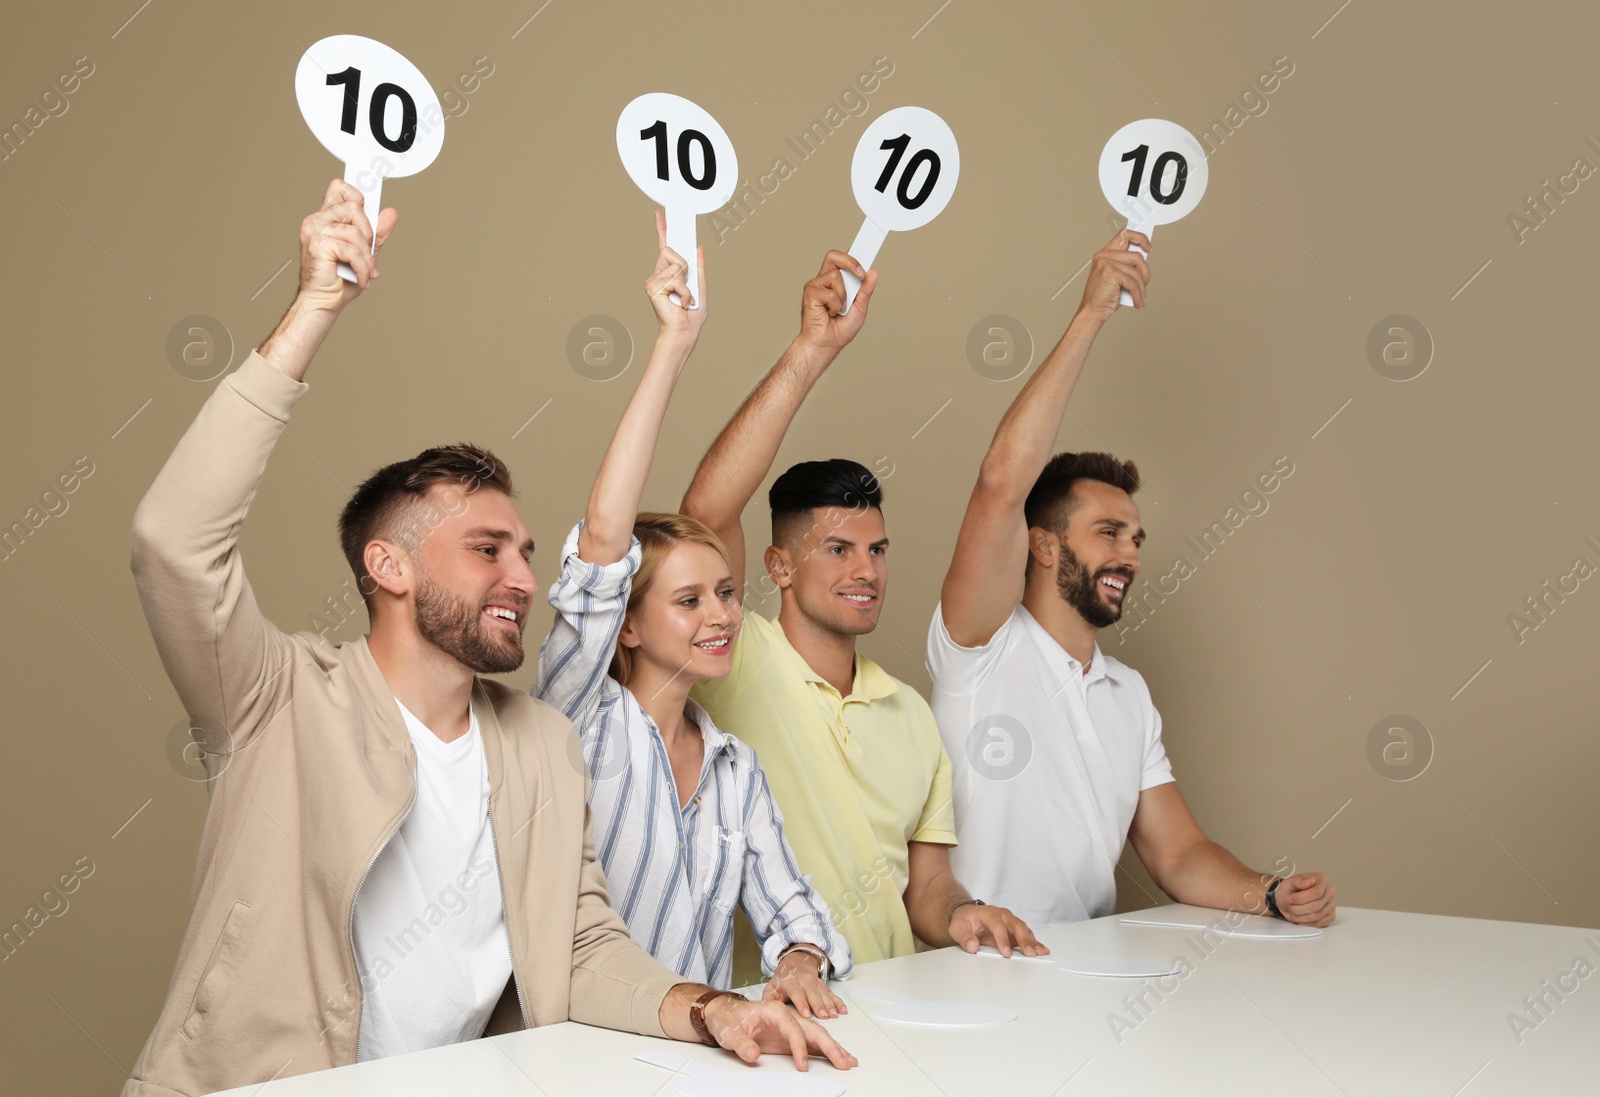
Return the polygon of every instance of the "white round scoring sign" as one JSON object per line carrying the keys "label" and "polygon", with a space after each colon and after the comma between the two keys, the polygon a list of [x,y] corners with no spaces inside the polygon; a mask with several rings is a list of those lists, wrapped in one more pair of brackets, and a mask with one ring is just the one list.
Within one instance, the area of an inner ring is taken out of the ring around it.
{"label": "white round scoring sign", "polygon": [[382,43],[356,35],[335,35],[314,43],[301,58],[295,76],[296,97],[306,123],[323,146],[350,169],[367,169],[377,178],[410,176],[431,165],[441,149],[444,136],[444,117],[436,93],[422,73],[400,53]]}
{"label": "white round scoring sign", "polygon": [[[316,42],[302,56],[295,74],[296,99],[308,126],[323,146],[345,165],[344,180],[363,192],[365,216],[376,231],[384,178],[410,176],[430,166],[442,148],[445,120],[435,91],[419,70],[400,53],[381,43],[356,35],[335,35]],[[358,276],[343,260],[337,270],[346,281],[355,282]]]}
{"label": "white round scoring sign", "polygon": [[[870,268],[889,231],[907,231],[926,225],[944,209],[954,192],[959,175],[959,151],[955,136],[943,119],[927,109],[909,106],[888,111],[869,125],[858,142],[851,165],[853,193],[865,219],[848,253],[864,267]],[[844,313],[849,313],[862,282],[850,271],[843,271],[846,293]]]}
{"label": "white round scoring sign", "polygon": [[616,138],[619,155],[631,179],[644,193],[668,212],[703,214],[721,208],[731,198],[739,177],[734,146],[724,130],[707,111],[685,98],[667,93],[648,93],[633,100],[622,110],[617,123]]}
{"label": "white round scoring sign", "polygon": [[[695,309],[699,307],[696,216],[720,209],[732,196],[738,181],[737,158],[730,138],[711,115],[692,101],[669,93],[645,93],[626,105],[618,118],[616,136],[619,155],[632,181],[650,198],[664,208],[667,244],[689,263],[687,282]],[[676,293],[669,295],[674,303],[681,303]]]}
{"label": "white round scoring sign", "polygon": [[1159,119],[1142,119],[1120,128],[1106,145],[1099,159],[1099,178],[1104,195],[1114,208],[1128,219],[1130,229],[1142,229],[1179,220],[1193,210],[1203,196],[1208,182],[1208,165],[1205,150],[1188,131],[1174,123]]}
{"label": "white round scoring sign", "polygon": [[[924,108],[909,106],[888,111],[870,124],[858,142],[850,171],[855,198],[863,213],[885,231],[905,231],[920,228],[940,214],[954,193],[960,170],[959,152],[954,133],[939,116]],[[856,257],[868,266],[871,258]]]}

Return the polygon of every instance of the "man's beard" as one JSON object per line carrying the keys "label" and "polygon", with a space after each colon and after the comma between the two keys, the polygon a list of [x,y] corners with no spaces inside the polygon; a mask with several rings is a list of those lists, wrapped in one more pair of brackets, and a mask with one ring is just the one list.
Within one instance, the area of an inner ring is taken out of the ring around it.
{"label": "man's beard", "polygon": [[[1062,556],[1057,575],[1058,591],[1063,600],[1073,607],[1090,625],[1098,629],[1108,627],[1118,621],[1122,614],[1122,604],[1108,605],[1099,594],[1098,576],[1090,574],[1086,567],[1061,538],[1059,542]],[[1114,575],[1126,580],[1131,587],[1132,576],[1123,569],[1107,568],[1100,573]]]}
{"label": "man's beard", "polygon": [[481,606],[475,607],[456,597],[435,581],[427,571],[419,568],[417,589],[414,604],[417,626],[424,639],[477,673],[484,674],[503,673],[518,670],[525,658],[520,631],[509,635],[503,640],[492,635],[493,626],[486,624]]}

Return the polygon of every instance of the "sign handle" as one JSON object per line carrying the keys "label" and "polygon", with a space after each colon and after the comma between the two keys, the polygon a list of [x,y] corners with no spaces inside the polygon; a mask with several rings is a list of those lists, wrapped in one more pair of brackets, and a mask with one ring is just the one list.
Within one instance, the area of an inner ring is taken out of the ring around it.
{"label": "sign handle", "polygon": [[[864,222],[847,253],[866,269],[870,269],[887,236],[887,230],[880,227],[869,217]],[[862,281],[847,269],[843,273],[846,289],[845,306],[840,315],[847,314],[852,306]]]}
{"label": "sign handle", "polygon": [[[374,233],[373,243],[375,244],[376,228],[381,207],[381,189],[383,177],[366,168],[348,163],[345,168],[344,181],[362,191],[364,198],[364,212]],[[337,265],[339,275],[347,281],[355,284],[358,280],[356,274],[347,263],[340,261]]]}
{"label": "sign handle", "polygon": [[[1137,223],[1130,221],[1126,228],[1141,232],[1153,239],[1154,223]],[[1123,307],[1132,307],[1134,302],[1129,290],[1124,289],[1119,292],[1119,304]],[[1130,244],[1127,250],[1136,252],[1143,257],[1148,258],[1148,252],[1134,244]]]}
{"label": "sign handle", "polygon": [[[687,285],[695,303],[689,306],[692,311],[700,308],[699,295],[697,253],[697,215],[687,210],[668,208],[664,211],[666,226],[666,245],[678,253],[687,263]],[[679,294],[671,293],[668,298],[675,304],[682,305]]]}

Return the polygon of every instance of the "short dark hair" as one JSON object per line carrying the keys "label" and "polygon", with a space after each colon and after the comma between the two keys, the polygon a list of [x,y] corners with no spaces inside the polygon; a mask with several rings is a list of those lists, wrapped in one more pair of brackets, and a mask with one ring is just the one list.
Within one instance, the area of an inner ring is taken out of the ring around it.
{"label": "short dark hair", "polygon": [[1071,516],[1080,504],[1073,495],[1074,485],[1081,480],[1099,481],[1120,489],[1131,496],[1140,489],[1140,475],[1133,461],[1121,461],[1106,452],[1058,453],[1045,466],[1025,500],[1025,519],[1029,528],[1039,527],[1058,535],[1066,527]]}
{"label": "short dark hair", "polygon": [[409,460],[393,463],[377,470],[358,487],[340,513],[339,532],[342,550],[358,581],[358,588],[368,604],[376,585],[366,570],[363,557],[366,545],[375,539],[391,540],[410,553],[443,518],[437,513],[418,512],[429,490],[437,484],[457,484],[468,494],[486,485],[513,497],[510,473],[504,463],[489,450],[465,443],[427,449]]}
{"label": "short dark hair", "polygon": [[797,519],[809,520],[812,510],[821,507],[837,507],[862,511],[882,508],[883,491],[878,477],[864,466],[852,460],[836,458],[831,460],[803,462],[792,466],[776,479],[769,490],[768,497],[771,514],[773,544],[781,544],[786,534],[792,533]]}

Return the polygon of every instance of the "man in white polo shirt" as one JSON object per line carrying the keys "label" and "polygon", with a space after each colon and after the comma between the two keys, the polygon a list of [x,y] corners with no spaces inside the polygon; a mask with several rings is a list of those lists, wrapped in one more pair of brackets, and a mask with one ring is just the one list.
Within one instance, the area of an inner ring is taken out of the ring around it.
{"label": "man in white polo shirt", "polygon": [[1334,889],[1320,872],[1277,876],[1254,872],[1202,833],[1178,788],[1161,742],[1161,722],[1141,675],[1098,649],[1094,633],[1119,619],[1126,590],[1138,573],[1144,532],[1133,496],[1140,486],[1136,467],[1099,452],[1050,456],[1072,391],[1098,331],[1116,310],[1122,288],[1143,308],[1150,268],[1128,245],[1151,246],[1142,233],[1123,231],[1094,257],[1082,302],[1062,339],[1008,409],[985,456],[930,629],[928,651],[935,715],[951,759],[959,846],[952,851],[952,869],[968,885],[1034,925],[1097,918],[1115,910],[1114,868],[1128,839],[1158,886],[1180,903],[1271,914],[1299,923],[1324,927],[1335,919]]}

